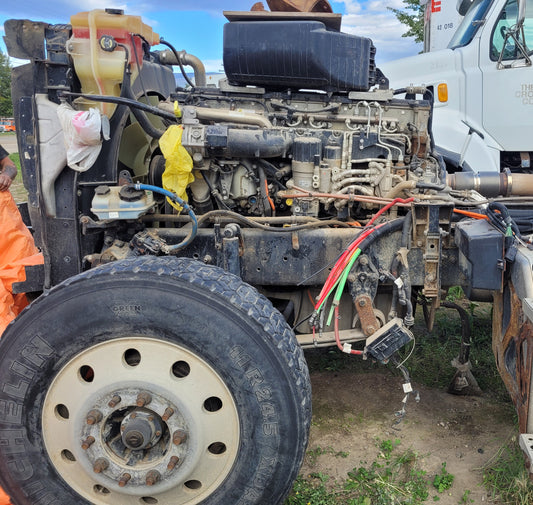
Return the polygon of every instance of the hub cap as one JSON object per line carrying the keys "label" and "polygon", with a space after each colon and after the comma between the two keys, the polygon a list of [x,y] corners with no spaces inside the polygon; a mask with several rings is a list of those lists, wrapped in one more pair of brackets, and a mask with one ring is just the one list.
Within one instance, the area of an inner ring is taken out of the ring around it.
{"label": "hub cap", "polygon": [[207,362],[180,346],[159,340],[133,337],[109,341],[85,350],[63,367],[52,383],[45,399],[42,418],[44,442],[51,461],[62,478],[78,493],[94,504],[131,505],[135,504],[190,505],[198,503],[215,491],[229,473],[235,461],[239,445],[239,419],[234,400],[223,380]]}

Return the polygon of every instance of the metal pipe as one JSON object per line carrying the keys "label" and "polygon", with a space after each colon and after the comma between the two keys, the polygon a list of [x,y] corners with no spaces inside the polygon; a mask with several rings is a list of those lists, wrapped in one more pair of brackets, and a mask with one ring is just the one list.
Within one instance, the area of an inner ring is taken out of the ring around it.
{"label": "metal pipe", "polygon": [[385,198],[389,199],[393,199],[400,195],[404,190],[415,189],[416,187],[416,181],[403,181],[392,188],[385,196]]}
{"label": "metal pipe", "polygon": [[533,196],[533,174],[502,173],[484,172],[475,173],[473,172],[459,172],[452,174],[448,174],[446,180],[447,184],[454,190],[474,190],[486,197],[505,196]]}
{"label": "metal pipe", "polygon": [[[205,67],[199,58],[184,51],[180,51],[179,56],[183,65],[191,66],[194,70],[195,82],[196,87],[205,87],[207,82]],[[159,55],[160,60],[162,64],[178,65],[179,63],[172,51],[169,49],[160,52]]]}
{"label": "metal pipe", "polygon": [[273,128],[272,123],[266,118],[258,114],[224,110],[218,109],[212,109],[204,107],[194,107],[198,119],[217,121],[224,121],[236,123],[255,125],[264,128]]}

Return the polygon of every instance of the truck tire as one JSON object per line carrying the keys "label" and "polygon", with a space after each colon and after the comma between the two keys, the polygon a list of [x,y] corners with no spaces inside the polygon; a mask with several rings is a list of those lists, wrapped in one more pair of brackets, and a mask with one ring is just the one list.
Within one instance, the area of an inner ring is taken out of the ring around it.
{"label": "truck tire", "polygon": [[69,279],[35,301],[10,325],[0,342],[0,481],[15,505],[58,504],[261,505],[283,504],[300,467],[307,443],[311,412],[309,376],[302,352],[290,328],[268,300],[236,276],[190,259],[144,257],[105,265]]}

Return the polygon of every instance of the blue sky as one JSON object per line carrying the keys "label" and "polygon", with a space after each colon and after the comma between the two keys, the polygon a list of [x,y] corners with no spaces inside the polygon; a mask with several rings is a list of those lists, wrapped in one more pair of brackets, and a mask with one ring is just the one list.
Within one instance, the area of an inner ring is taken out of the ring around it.
{"label": "blue sky", "polygon": [[[71,14],[96,8],[114,7],[123,8],[126,14],[139,15],[160,35],[177,47],[197,56],[203,61],[209,71],[217,71],[221,69],[222,55],[222,28],[225,21],[222,10],[249,10],[256,0],[158,0],[158,2],[143,0],[0,0],[0,35],[3,35],[3,24],[6,19],[15,18],[64,24],[69,22]],[[343,13],[342,31],[371,38],[377,48],[377,63],[383,62],[418,53],[422,49],[409,38],[400,37],[406,30],[386,7],[403,7],[402,0],[386,0],[382,2],[378,0],[351,0],[331,1],[334,12]],[[5,51],[5,45],[0,41],[0,50]]]}

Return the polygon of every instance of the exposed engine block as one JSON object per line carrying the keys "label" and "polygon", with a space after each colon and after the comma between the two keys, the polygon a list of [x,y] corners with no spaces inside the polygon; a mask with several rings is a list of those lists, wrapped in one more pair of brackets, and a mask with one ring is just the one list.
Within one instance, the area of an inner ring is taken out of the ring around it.
{"label": "exposed engine block", "polygon": [[357,92],[334,96],[320,92],[268,93],[262,88],[239,88],[223,82],[220,89],[202,90],[173,97],[182,103],[183,144],[193,157],[195,168],[203,174],[205,185],[196,184],[191,187],[195,204],[203,202],[211,189],[216,191],[220,205],[250,215],[271,215],[275,212],[317,217],[332,216],[346,218],[357,218],[360,210],[353,205],[355,195],[366,197],[364,208],[374,208],[381,198],[399,196],[403,190],[441,184],[441,169],[438,161],[431,156],[428,129],[430,106],[424,101],[394,99],[392,90],[377,90],[373,92]]}

